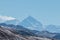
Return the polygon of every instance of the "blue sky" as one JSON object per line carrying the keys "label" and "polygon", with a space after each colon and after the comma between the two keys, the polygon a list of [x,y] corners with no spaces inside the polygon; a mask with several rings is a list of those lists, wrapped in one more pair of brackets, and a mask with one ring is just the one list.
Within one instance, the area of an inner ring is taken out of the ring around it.
{"label": "blue sky", "polygon": [[14,17],[20,20],[21,21],[25,18],[31,15],[32,16],[42,23],[42,24],[47,25],[52,24],[56,25],[60,25],[60,0],[0,0],[0,15],[5,16],[9,16]]}

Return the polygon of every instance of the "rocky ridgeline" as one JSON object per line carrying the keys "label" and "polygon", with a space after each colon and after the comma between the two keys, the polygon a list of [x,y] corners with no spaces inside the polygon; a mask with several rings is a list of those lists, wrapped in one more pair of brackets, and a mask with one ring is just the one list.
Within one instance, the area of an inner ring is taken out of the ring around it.
{"label": "rocky ridgeline", "polygon": [[[0,28],[0,40],[51,40],[51,39],[39,37],[33,36],[22,36],[21,34],[17,34],[12,31],[11,32],[10,29],[9,29],[1,27]],[[12,30],[14,29],[11,29]]]}

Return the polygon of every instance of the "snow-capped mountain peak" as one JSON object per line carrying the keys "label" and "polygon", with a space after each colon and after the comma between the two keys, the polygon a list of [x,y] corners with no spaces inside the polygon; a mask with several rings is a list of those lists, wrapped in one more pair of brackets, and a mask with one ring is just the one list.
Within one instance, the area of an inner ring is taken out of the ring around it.
{"label": "snow-capped mountain peak", "polygon": [[20,23],[19,24],[29,29],[41,31],[42,29],[42,24],[33,17],[31,16],[29,16]]}

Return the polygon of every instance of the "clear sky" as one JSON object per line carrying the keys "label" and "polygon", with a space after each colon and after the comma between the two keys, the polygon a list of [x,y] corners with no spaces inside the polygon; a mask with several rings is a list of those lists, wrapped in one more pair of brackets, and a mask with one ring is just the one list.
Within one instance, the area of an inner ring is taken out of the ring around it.
{"label": "clear sky", "polygon": [[42,24],[47,25],[51,24],[60,25],[60,0],[0,0],[0,15],[5,16],[10,16],[15,17],[21,21],[22,20],[30,15],[32,16],[42,23]]}

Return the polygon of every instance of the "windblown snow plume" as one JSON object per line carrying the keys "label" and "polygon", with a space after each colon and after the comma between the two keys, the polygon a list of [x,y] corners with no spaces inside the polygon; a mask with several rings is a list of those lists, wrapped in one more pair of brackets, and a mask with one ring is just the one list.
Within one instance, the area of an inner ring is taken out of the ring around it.
{"label": "windblown snow plume", "polygon": [[15,20],[16,18],[8,16],[0,16],[0,22],[4,22],[10,20]]}

